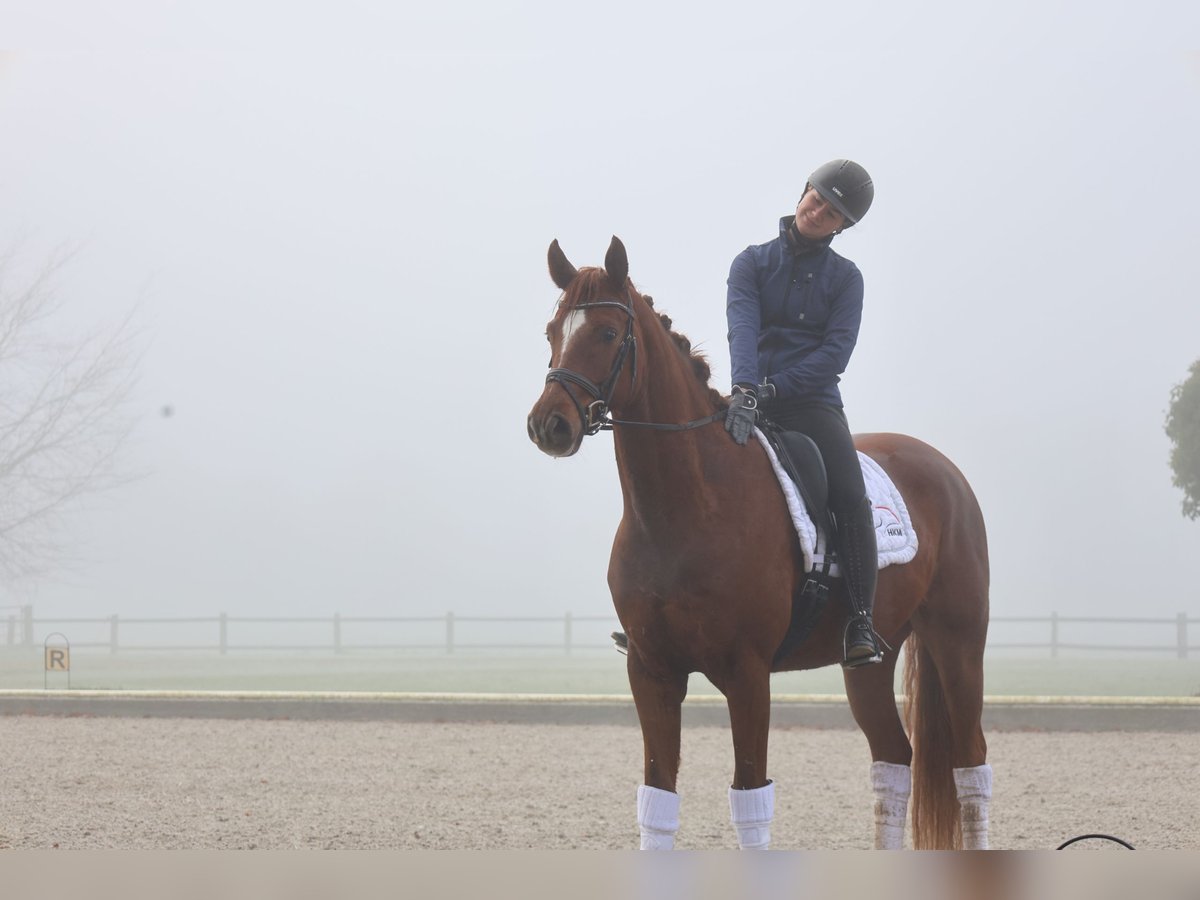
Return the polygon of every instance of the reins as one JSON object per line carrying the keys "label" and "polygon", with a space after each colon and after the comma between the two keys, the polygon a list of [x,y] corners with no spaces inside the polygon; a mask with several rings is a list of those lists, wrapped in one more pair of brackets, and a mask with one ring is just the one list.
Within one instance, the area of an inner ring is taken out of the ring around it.
{"label": "reins", "polygon": [[[685,431],[704,426],[724,417],[726,412],[718,410],[709,416],[683,423],[660,423],[613,419],[610,412],[611,399],[627,358],[631,361],[631,386],[637,379],[637,342],[633,330],[635,314],[628,287],[626,287],[626,301],[606,300],[577,304],[574,309],[613,307],[624,311],[627,316],[626,330],[608,375],[601,384],[597,384],[579,373],[562,367],[551,368],[546,377],[546,383],[559,383],[568,394],[579,415],[586,435],[593,435],[602,430],[613,430],[615,426],[645,428],[664,431]],[[594,399],[585,406],[571,388],[572,383],[588,392]]]}
{"label": "reins", "polygon": [[723,409],[703,418],[684,423],[656,423],[613,419],[607,418],[605,424],[601,425],[601,430],[613,430],[614,424],[626,427],[640,427],[666,431],[682,431],[689,430],[709,424],[723,418],[727,414]]}

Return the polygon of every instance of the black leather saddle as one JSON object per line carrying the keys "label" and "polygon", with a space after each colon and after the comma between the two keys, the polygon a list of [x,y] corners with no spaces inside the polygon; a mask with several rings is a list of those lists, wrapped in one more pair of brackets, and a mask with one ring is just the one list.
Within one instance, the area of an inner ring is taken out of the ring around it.
{"label": "black leather saddle", "polygon": [[825,532],[826,538],[833,538],[833,525],[828,506],[828,477],[821,453],[815,442],[807,435],[800,432],[783,430],[772,422],[761,418],[758,426],[771,445],[782,466],[794,483],[816,525]]}
{"label": "black leather saddle", "polygon": [[[834,537],[834,524],[828,508],[828,477],[821,453],[815,442],[804,433],[783,430],[768,419],[761,417],[757,426],[771,445],[783,468],[795,485],[818,529],[822,530],[828,542]],[[782,659],[808,637],[827,605],[830,595],[829,555],[827,552],[825,566],[819,569],[815,568],[797,588],[792,598],[792,613],[789,629],[776,653],[776,660]]]}

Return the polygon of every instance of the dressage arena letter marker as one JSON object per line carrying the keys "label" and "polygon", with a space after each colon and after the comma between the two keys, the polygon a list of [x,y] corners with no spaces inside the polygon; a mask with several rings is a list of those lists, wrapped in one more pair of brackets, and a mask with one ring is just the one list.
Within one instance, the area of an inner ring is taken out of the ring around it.
{"label": "dressage arena letter marker", "polygon": [[[58,672],[65,673],[67,677],[67,688],[70,689],[70,644],[66,636],[60,633],[53,633],[44,640],[44,688],[48,687],[49,672]],[[50,645],[53,638],[61,638],[61,644]]]}

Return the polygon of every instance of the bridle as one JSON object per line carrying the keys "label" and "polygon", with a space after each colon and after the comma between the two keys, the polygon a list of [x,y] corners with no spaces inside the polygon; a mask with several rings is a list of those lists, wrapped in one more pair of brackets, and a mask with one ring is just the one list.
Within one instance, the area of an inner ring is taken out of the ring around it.
{"label": "bridle", "polygon": [[[586,377],[570,369],[559,367],[551,368],[546,377],[546,384],[557,383],[564,388],[575,406],[587,435],[593,435],[603,429],[612,429],[609,407],[618,379],[628,357],[631,361],[631,384],[636,381],[637,359],[636,355],[637,343],[633,331],[634,313],[629,292],[626,288],[626,303],[615,300],[603,300],[578,304],[573,309],[582,309],[608,307],[619,309],[627,314],[625,335],[618,349],[608,375],[602,383],[597,384]],[[585,407],[571,387],[572,383],[588,392],[594,399]]]}
{"label": "bridle", "polygon": [[[551,368],[546,377],[546,384],[557,383],[564,388],[578,412],[585,434],[591,436],[602,430],[612,430],[615,425],[648,428],[669,431],[688,430],[708,424],[724,417],[725,411],[718,411],[707,417],[680,424],[643,422],[613,419],[610,414],[610,404],[618,379],[628,358],[631,365],[631,386],[636,382],[637,368],[637,342],[634,333],[635,314],[629,291],[627,287],[625,303],[617,300],[602,300],[577,304],[572,309],[583,309],[609,307],[619,309],[627,314],[625,335],[618,348],[608,375],[600,385],[570,369],[559,367]],[[572,384],[586,391],[594,399],[585,406],[571,388]]]}

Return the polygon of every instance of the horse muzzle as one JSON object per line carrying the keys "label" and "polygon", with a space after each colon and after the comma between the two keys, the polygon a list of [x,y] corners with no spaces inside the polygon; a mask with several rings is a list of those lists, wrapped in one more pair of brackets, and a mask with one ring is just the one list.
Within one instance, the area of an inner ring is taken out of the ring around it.
{"label": "horse muzzle", "polygon": [[585,435],[573,410],[569,412],[546,405],[544,397],[533,409],[527,419],[527,429],[529,437],[541,451],[552,457],[568,457],[577,452]]}

